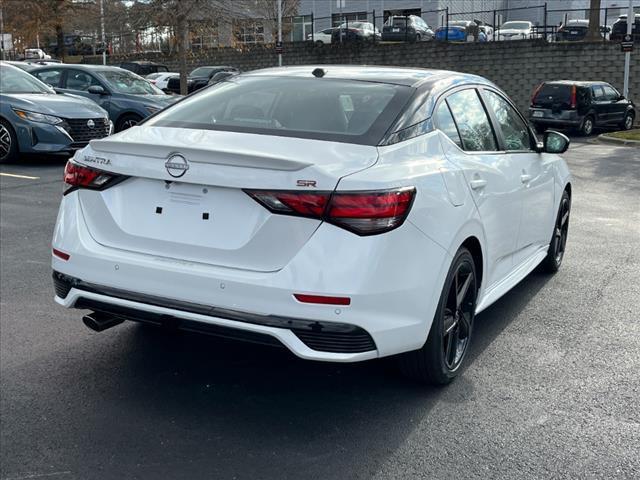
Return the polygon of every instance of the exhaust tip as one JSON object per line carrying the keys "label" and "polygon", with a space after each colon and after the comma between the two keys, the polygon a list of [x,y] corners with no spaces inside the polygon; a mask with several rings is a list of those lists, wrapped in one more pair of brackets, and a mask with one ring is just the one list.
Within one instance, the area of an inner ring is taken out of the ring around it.
{"label": "exhaust tip", "polygon": [[117,317],[110,315],[97,312],[93,312],[93,313],[83,316],[82,320],[85,325],[92,330],[97,332],[101,332],[108,329],[118,325],[124,322],[124,318]]}

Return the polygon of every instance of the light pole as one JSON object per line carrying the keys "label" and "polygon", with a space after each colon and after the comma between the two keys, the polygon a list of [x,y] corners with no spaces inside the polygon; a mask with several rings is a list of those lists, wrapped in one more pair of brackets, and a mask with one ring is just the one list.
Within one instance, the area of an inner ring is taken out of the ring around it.
{"label": "light pole", "polygon": [[102,61],[103,65],[106,65],[106,45],[105,38],[104,15],[104,6],[103,4],[104,0],[100,0],[100,8],[101,30],[102,53]]}
{"label": "light pole", "polygon": [[[629,98],[629,78],[630,66],[631,52],[627,51],[625,54],[624,77],[623,92],[624,97]],[[635,22],[632,0],[629,0],[629,4],[627,18],[627,35],[631,36],[631,40],[633,40],[632,33],[632,27]]]}
{"label": "light pole", "polygon": [[[282,0],[277,0],[278,14],[278,44],[280,49],[282,48]],[[282,54],[280,50],[279,50],[278,57],[278,64],[281,68],[282,64]]]}

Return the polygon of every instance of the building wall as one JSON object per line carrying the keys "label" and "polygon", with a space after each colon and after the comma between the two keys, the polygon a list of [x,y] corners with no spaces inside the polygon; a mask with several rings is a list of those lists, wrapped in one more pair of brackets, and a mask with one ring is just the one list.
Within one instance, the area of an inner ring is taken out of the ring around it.
{"label": "building wall", "polygon": [[[591,80],[607,81],[622,91],[624,56],[618,44],[606,43],[585,43],[581,42],[551,43],[532,40],[524,41],[458,44],[427,42],[418,44],[330,45],[319,47],[306,43],[285,44],[284,65],[350,64],[391,65],[452,70],[481,75],[493,81],[507,92],[522,109],[527,109],[532,89],[541,82],[560,79]],[[278,57],[270,46],[256,45],[244,51],[228,48],[206,50],[190,57],[188,63],[190,68],[205,65],[232,65],[243,71],[276,66]],[[632,54],[630,94],[631,98],[640,99],[640,55]],[[174,56],[147,54],[143,58],[166,64],[173,72],[178,70],[178,59]],[[108,61],[112,64],[119,64],[125,57],[111,56]],[[84,59],[88,63],[101,63],[101,57],[89,57]]]}
{"label": "building wall", "polygon": [[[422,17],[431,26],[441,26],[442,14],[434,11],[448,7],[453,19],[478,19],[489,23],[493,22],[493,13],[478,14],[464,16],[465,12],[491,11],[496,10],[503,21],[512,20],[527,20],[539,25],[544,25],[544,3],[549,11],[547,18],[547,25],[557,25],[565,19],[565,11],[568,19],[583,19],[588,17],[589,0],[344,0],[343,13],[347,13],[376,10],[376,16],[382,16],[383,11],[393,9],[411,9],[420,8],[423,12]],[[332,14],[339,13],[338,0],[300,0],[299,15],[313,15],[317,19],[316,31],[329,27]],[[625,0],[601,0],[601,24],[605,24],[604,9],[609,10],[606,23],[610,26],[620,13],[625,13],[629,3]],[[381,27],[381,19],[377,20],[376,26]]]}

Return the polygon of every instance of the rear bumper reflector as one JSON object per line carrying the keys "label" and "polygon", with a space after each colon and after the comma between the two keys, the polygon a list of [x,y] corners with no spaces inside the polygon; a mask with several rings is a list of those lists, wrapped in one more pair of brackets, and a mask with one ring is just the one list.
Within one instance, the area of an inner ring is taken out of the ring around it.
{"label": "rear bumper reflector", "polygon": [[351,301],[349,297],[340,297],[324,296],[314,295],[298,294],[294,294],[294,296],[299,302],[306,303],[318,304],[337,305],[341,305],[345,306],[350,305]]}
{"label": "rear bumper reflector", "polygon": [[65,261],[69,260],[70,256],[70,255],[55,248],[52,248],[52,252],[56,257],[60,258]]}

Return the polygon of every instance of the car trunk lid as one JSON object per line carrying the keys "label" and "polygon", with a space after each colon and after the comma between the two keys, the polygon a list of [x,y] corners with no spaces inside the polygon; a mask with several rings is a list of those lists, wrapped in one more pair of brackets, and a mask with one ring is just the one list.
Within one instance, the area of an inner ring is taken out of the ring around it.
{"label": "car trunk lid", "polygon": [[377,149],[371,146],[254,134],[175,128],[138,126],[109,138],[92,142],[90,147],[75,158],[79,163],[131,177],[103,191],[82,190],[78,193],[84,219],[92,237],[101,245],[165,258],[256,271],[275,271],[284,267],[311,237],[321,220],[273,214],[247,195],[242,189],[303,190],[320,191],[333,190],[341,177],[369,167],[377,161]]}

